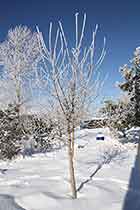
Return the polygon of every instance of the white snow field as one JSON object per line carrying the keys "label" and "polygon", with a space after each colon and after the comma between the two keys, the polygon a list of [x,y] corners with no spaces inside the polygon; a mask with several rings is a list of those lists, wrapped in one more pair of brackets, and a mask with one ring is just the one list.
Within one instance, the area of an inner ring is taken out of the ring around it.
{"label": "white snow field", "polygon": [[[136,152],[136,148],[132,146],[128,146],[127,151],[123,148],[125,152],[116,159],[111,161],[109,164],[105,164],[88,183],[86,183],[78,194],[78,199],[75,200],[71,199],[69,184],[68,170],[67,149],[65,148],[45,154],[34,155],[33,157],[19,158],[12,162],[8,163],[4,162],[0,162],[0,169],[8,169],[4,173],[0,173],[0,210],[75,210],[128,210],[124,207],[125,197],[128,191],[130,177],[131,175],[131,171],[134,167]],[[76,144],[76,153],[75,157],[76,161],[75,168],[76,166],[76,173],[77,187],[84,181],[89,178],[91,174],[95,171],[98,165],[102,160],[102,155],[106,149],[110,141],[112,141],[107,129],[85,129],[83,130],[77,130],[76,137],[77,135]],[[100,130],[105,136],[105,141],[96,141],[96,135]],[[130,191],[134,194],[140,195],[139,191],[131,188]]]}

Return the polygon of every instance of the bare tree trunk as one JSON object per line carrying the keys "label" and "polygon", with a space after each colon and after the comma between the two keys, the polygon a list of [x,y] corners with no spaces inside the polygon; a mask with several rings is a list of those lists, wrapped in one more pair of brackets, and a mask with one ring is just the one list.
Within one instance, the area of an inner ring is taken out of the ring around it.
{"label": "bare tree trunk", "polygon": [[75,177],[74,164],[73,160],[73,156],[72,141],[70,127],[68,124],[68,150],[69,166],[69,171],[70,179],[70,183],[72,194],[72,198],[75,199],[77,198],[76,184]]}
{"label": "bare tree trunk", "polygon": [[15,76],[15,81],[16,93],[17,101],[16,102],[16,106],[18,117],[19,125],[20,123],[20,111],[21,97],[20,84],[20,83]]}
{"label": "bare tree trunk", "polygon": [[73,125],[72,131],[72,135],[71,140],[72,140],[71,144],[72,150],[72,156],[74,160],[74,152],[75,146],[74,148],[75,144],[75,130]]}

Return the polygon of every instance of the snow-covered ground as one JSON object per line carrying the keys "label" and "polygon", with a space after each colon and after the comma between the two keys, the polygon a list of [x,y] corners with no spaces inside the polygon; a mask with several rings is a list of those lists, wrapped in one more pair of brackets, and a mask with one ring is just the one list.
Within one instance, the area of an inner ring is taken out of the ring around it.
{"label": "snow-covered ground", "polygon": [[[131,174],[131,170],[133,169],[136,155],[136,149],[130,146],[122,157],[121,156],[116,160],[104,165],[91,180],[86,184],[84,186],[78,194],[78,199],[74,200],[70,198],[69,180],[68,173],[67,148],[53,152],[35,155],[24,159],[20,158],[10,163],[0,162],[0,169],[9,169],[0,175],[0,187],[1,191],[0,200],[0,210],[24,210],[22,209],[31,210],[119,210],[123,209],[123,205],[127,191],[128,191],[129,181]],[[91,175],[96,169],[102,158],[101,153],[103,153],[104,149],[111,139],[108,130],[96,129],[91,129],[89,130],[85,129],[83,130],[77,130],[76,137],[76,149],[75,162],[77,187]],[[105,141],[96,141],[96,135],[99,131],[105,134]]]}

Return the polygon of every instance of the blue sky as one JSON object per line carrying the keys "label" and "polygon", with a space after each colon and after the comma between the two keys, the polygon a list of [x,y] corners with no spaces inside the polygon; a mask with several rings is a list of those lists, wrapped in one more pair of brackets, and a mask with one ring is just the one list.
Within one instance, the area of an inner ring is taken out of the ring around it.
{"label": "blue sky", "polygon": [[105,36],[107,40],[106,49],[107,47],[107,54],[101,69],[103,79],[106,74],[109,74],[108,79],[105,83],[102,94],[106,97],[116,97],[119,93],[119,89],[115,88],[114,82],[122,79],[118,71],[119,67],[129,61],[133,55],[133,52],[136,47],[140,45],[140,14],[139,10],[140,6],[140,1],[136,0],[132,1],[132,0],[88,0],[8,0],[0,0],[0,38],[1,42],[4,39],[7,32],[10,28],[20,24],[27,25],[35,30],[35,26],[38,25],[43,33],[47,34],[49,21],[52,21],[56,23],[60,19],[64,24],[65,29],[72,38],[72,32],[74,28],[74,15],[77,11],[82,16],[85,11],[87,14],[87,32],[88,30],[87,40],[90,35],[91,29],[95,27],[95,24],[99,24],[98,39],[98,44],[101,48],[102,44],[103,38]]}

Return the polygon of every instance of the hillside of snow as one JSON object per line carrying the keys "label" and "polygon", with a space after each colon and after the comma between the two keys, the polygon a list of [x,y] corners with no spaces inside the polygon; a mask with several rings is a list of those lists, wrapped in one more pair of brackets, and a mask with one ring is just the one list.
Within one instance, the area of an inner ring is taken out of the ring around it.
{"label": "hillside of snow", "polygon": [[[76,210],[130,210],[125,208],[125,204],[126,196],[130,190],[134,198],[140,197],[140,192],[132,188],[129,189],[132,172],[135,167],[135,161],[137,152],[137,148],[132,145],[128,146],[122,146],[122,152],[106,164],[103,164],[101,168],[90,181],[86,183],[78,193],[78,199],[75,200],[71,199],[70,194],[68,170],[67,149],[65,147],[60,150],[55,151],[44,154],[39,154],[32,156],[34,157],[19,158],[11,162],[0,162],[0,187],[1,191],[0,200],[0,210]],[[77,130],[76,137],[75,162],[77,189],[80,184],[89,178],[92,173],[96,170],[99,164],[103,163],[104,156],[111,150],[112,144],[117,145],[116,140],[112,140],[107,129],[86,129],[82,130]],[[96,141],[96,135],[101,131],[105,136],[105,141]],[[138,205],[136,201],[134,205]],[[140,209],[140,204],[138,209]]]}

